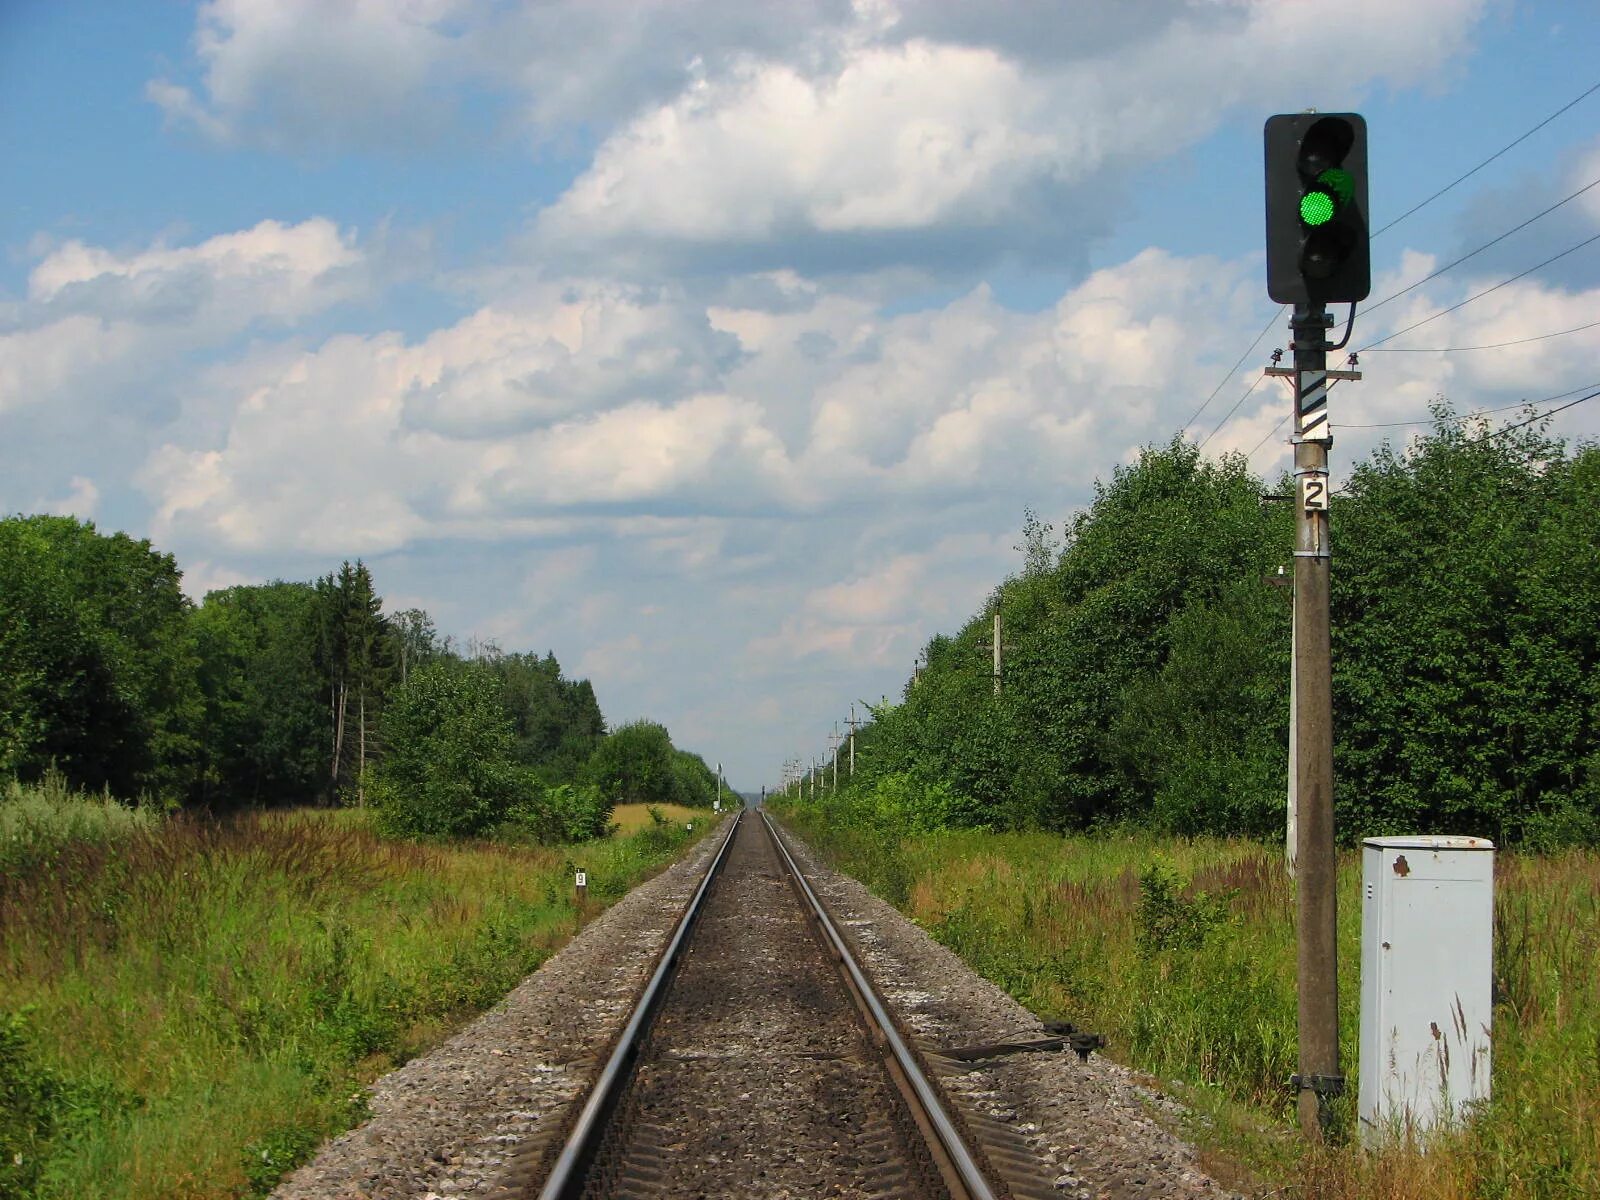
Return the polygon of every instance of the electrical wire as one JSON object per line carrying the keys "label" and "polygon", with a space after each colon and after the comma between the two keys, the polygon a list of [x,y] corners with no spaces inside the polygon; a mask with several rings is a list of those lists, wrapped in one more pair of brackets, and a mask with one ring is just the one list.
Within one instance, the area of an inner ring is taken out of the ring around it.
{"label": "electrical wire", "polygon": [[1577,405],[1600,396],[1600,389],[1560,406],[1535,415],[1523,421],[1502,428],[1472,441],[1477,442],[1484,441],[1544,420]]}
{"label": "electrical wire", "polygon": [[[1538,422],[1600,396],[1600,390],[1595,390],[1567,403],[1534,415],[1529,418],[1471,440],[1468,444],[1477,444]],[[1381,425],[1340,425],[1346,429],[1369,429],[1432,424],[1432,420],[1388,423]],[[1246,457],[1247,461],[1272,438],[1289,418],[1287,414],[1256,445]],[[1551,400],[1561,398],[1581,389],[1577,388],[1533,403],[1547,403]],[[1445,420],[1462,421],[1488,414],[1477,413]],[[1524,407],[1520,404],[1487,411],[1490,413]]]}
{"label": "electrical wire", "polygon": [[1357,353],[1363,354],[1384,343],[1451,313],[1540,269],[1600,239],[1599,232],[1535,265],[1424,319],[1407,326],[1361,348]]}
{"label": "electrical wire", "polygon": [[[1449,183],[1410,208],[1380,228],[1369,235],[1369,239],[1375,239],[1450,191],[1470,177],[1530,137],[1544,127],[1591,95],[1600,90],[1600,82],[1596,82],[1573,99],[1507,144]],[[1191,417],[1180,429],[1187,429],[1204,411],[1242,363],[1260,342],[1275,321],[1277,321],[1288,305],[1280,305],[1269,319],[1267,323],[1245,351],[1214,388],[1203,404],[1199,407]],[[1269,439],[1282,425],[1284,421],[1280,421],[1278,426],[1267,435]],[[1399,334],[1395,334],[1381,340],[1388,341]],[[1494,243],[1490,243],[1473,253],[1477,253]],[[1267,439],[1263,439],[1256,449],[1265,444]],[[1513,230],[1502,236],[1506,236],[1517,231]],[[1369,312],[1379,305],[1375,305],[1368,309]],[[1215,428],[1207,440],[1216,433]],[[1537,216],[1529,220],[1538,220]],[[1449,270],[1448,266],[1440,270]],[[1371,344],[1377,346],[1382,342]],[[1379,303],[1387,303],[1387,299]],[[1252,450],[1251,455],[1256,451]]]}
{"label": "electrical wire", "polygon": [[1188,429],[1208,406],[1266,334],[1286,306],[1280,306],[1278,310],[1271,316],[1252,342],[1228,370],[1203,403],[1179,429]]}
{"label": "electrical wire", "polygon": [[1197,447],[1197,451],[1201,449],[1214,437],[1258,386],[1265,375],[1258,375],[1248,388],[1240,397],[1211,432]]}
{"label": "electrical wire", "polygon": [[1445,186],[1370,235],[1373,239],[1395,226],[1452,189],[1492,162],[1592,94],[1600,90],[1599,81],[1571,101],[1520,136]]}
{"label": "electrical wire", "polygon": [[1561,337],[1600,326],[1600,319],[1577,327],[1535,336],[1497,343],[1471,346],[1424,348],[1379,348],[1366,351],[1372,353],[1448,353],[1494,349],[1526,344]]}
{"label": "electrical wire", "polygon": [[1247,461],[1278,432],[1293,414],[1292,412],[1285,414],[1246,456]]}
{"label": "electrical wire", "polygon": [[1443,274],[1538,220],[1600,184],[1600,177],[1495,238],[1385,298],[1369,306],[1366,310],[1368,314]]}
{"label": "electrical wire", "polygon": [[1531,405],[1545,404],[1600,385],[1591,383],[1533,401],[1524,400],[1513,404],[1456,416],[1374,424],[1351,424],[1339,423],[1336,427],[1342,429],[1370,429],[1404,427],[1431,424],[1435,422],[1465,422],[1497,413],[1521,409]]}

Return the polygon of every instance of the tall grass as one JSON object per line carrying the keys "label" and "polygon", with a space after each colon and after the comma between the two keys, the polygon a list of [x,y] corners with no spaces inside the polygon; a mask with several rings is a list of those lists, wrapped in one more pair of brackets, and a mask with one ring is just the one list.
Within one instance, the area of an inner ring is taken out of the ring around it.
{"label": "tall grass", "polygon": [[[490,845],[420,845],[382,840],[358,814],[249,815],[228,821],[107,817],[65,810],[94,800],[22,794],[0,805],[0,828],[88,829],[89,837],[51,836],[49,855],[30,854],[0,879],[0,1197],[200,1198],[262,1194],[322,1139],[362,1118],[365,1085],[494,1001],[574,934],[584,920],[679,852],[690,836],[679,827],[614,841],[555,849]],[[589,908],[575,907],[570,871],[577,864],[589,871]]]}
{"label": "tall grass", "polygon": [[86,843],[103,844],[119,840],[135,830],[148,829],[159,820],[159,814],[151,809],[131,807],[109,797],[72,792],[63,775],[51,770],[39,784],[25,787],[12,779],[0,784],[0,878],[23,874],[48,863],[65,845]]}
{"label": "tall grass", "polygon": [[[1558,1199],[1600,1195],[1600,853],[1572,852],[1550,857],[1500,856],[1496,889],[1496,992],[1493,1099],[1465,1128],[1440,1137],[1423,1152],[1414,1145],[1369,1155],[1346,1140],[1324,1151],[1304,1154],[1295,1138],[1288,1078],[1297,1065],[1293,890],[1277,853],[1254,843],[1143,837],[1065,838],[1048,835],[945,833],[899,839],[797,818],[807,837],[1031,1009],[1044,1016],[1070,1019],[1107,1034],[1113,1055],[1185,1093],[1207,1120],[1195,1133],[1243,1161],[1265,1188],[1292,1187],[1299,1196],[1337,1197]],[[1348,853],[1339,860],[1340,1054],[1351,1083],[1340,1115],[1348,1131],[1359,1063],[1359,857]]]}

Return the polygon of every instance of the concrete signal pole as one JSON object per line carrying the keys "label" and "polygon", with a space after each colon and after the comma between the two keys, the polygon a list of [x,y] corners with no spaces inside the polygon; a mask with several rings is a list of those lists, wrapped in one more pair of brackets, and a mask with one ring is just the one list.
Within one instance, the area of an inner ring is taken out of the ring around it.
{"label": "concrete signal pole", "polygon": [[1295,1079],[1300,1124],[1307,1137],[1321,1139],[1329,1117],[1327,1102],[1343,1090],[1338,1041],[1335,835],[1334,831],[1330,611],[1329,475],[1328,462],[1331,439],[1327,408],[1326,332],[1332,322],[1323,304],[1297,304],[1291,326],[1294,340],[1295,410],[1296,545],[1294,569],[1294,659],[1297,907],[1299,1071]]}

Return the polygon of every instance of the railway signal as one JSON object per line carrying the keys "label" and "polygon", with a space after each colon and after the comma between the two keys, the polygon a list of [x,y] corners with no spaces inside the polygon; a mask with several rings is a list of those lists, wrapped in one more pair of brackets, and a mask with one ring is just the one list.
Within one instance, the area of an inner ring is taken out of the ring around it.
{"label": "railway signal", "polygon": [[[1292,758],[1295,846],[1299,1071],[1292,1077],[1301,1127],[1308,1139],[1321,1140],[1331,1118],[1331,1103],[1346,1083],[1339,1067],[1336,936],[1336,892],[1333,787],[1328,456],[1332,440],[1327,410],[1327,351],[1347,345],[1357,303],[1370,293],[1365,120],[1359,115],[1306,113],[1270,116],[1264,126],[1264,148],[1268,293],[1273,300],[1292,305],[1293,367],[1297,500],[1294,581]],[[1344,340],[1329,344],[1327,305],[1336,301],[1352,305]]]}
{"label": "railway signal", "polygon": [[1264,129],[1268,293],[1279,303],[1313,305],[1362,301],[1370,292],[1370,234],[1368,222],[1367,139],[1365,118],[1353,113],[1324,114],[1308,113],[1269,116]]}

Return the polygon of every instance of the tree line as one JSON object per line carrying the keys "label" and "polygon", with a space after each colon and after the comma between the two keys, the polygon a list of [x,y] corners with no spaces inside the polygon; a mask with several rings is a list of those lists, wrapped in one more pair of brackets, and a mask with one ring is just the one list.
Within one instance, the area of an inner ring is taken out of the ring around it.
{"label": "tree line", "polygon": [[[1204,459],[1193,445],[1177,438],[1118,468],[1057,537],[1030,511],[1023,527],[1024,570],[1003,582],[958,633],[933,637],[899,703],[881,705],[857,737],[855,779],[825,803],[922,825],[1077,830],[1134,823],[1172,833],[1282,837],[1288,752],[1293,520],[1288,476],[1269,488],[1238,455]],[[1600,834],[1600,553],[1591,518],[1600,503],[1600,447],[1550,438],[1537,423],[1495,433],[1438,402],[1431,431],[1401,450],[1386,444],[1355,468],[1332,508],[1336,815],[1342,838],[1417,831],[1473,834],[1524,845],[1596,844]],[[993,692],[991,638],[995,611],[1002,615],[1003,687]]]}
{"label": "tree line", "polygon": [[509,653],[489,643],[459,647],[419,608],[386,613],[369,568],[358,560],[309,583],[280,581],[212,591],[197,606],[184,595],[175,558],[123,533],[106,534],[73,517],[22,515],[0,519],[0,775],[33,782],[52,769],[77,788],[214,811],[312,802],[372,804],[394,832],[481,834],[508,820],[549,841],[603,834],[612,804],[628,801],[709,805],[718,781],[700,757],[676,748],[661,725],[641,721],[609,732],[589,680],[566,678],[553,654]]}

